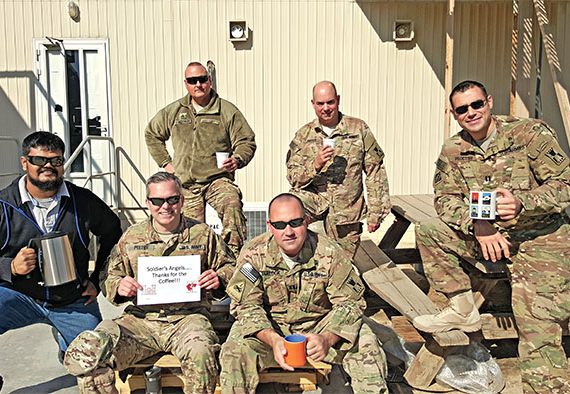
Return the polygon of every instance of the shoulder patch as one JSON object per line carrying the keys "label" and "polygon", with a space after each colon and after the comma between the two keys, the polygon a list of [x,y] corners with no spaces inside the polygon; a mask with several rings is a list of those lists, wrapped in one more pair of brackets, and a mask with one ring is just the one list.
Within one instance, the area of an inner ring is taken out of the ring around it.
{"label": "shoulder patch", "polygon": [[245,289],[245,283],[243,282],[236,282],[230,286],[226,289],[226,293],[233,299],[239,302],[241,299]]}
{"label": "shoulder patch", "polygon": [[566,157],[562,154],[561,153],[556,151],[552,146],[545,154],[545,156],[558,166],[564,163],[566,159]]}
{"label": "shoulder patch", "polygon": [[254,268],[252,264],[248,262],[247,262],[242,265],[242,266],[239,271],[240,273],[253,283],[256,283],[259,278],[261,277],[258,271]]}
{"label": "shoulder patch", "polygon": [[359,294],[364,291],[364,287],[361,281],[357,280],[353,277],[351,275],[346,282],[346,284],[355,294]]}

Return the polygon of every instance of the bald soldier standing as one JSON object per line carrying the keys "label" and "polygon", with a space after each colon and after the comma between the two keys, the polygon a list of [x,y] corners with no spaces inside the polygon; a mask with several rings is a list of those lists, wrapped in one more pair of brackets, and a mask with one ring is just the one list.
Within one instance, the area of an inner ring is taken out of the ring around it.
{"label": "bald soldier standing", "polygon": [[[292,187],[290,191],[302,200],[312,220],[324,220],[325,231],[328,236],[338,241],[351,256],[355,253],[362,231],[362,219],[366,216],[369,232],[375,232],[390,210],[389,188],[384,162],[384,154],[366,123],[359,119],[342,114],[339,110],[340,97],[337,93],[335,85],[329,81],[323,81],[314,85],[312,102],[317,118],[297,131],[290,145],[286,160],[288,180]],[[367,202],[364,197],[364,182],[367,190]],[[366,179],[363,183],[363,171],[366,175]]]}
{"label": "bald soldier standing", "polygon": [[[184,216],[205,222],[205,206],[207,202],[218,214],[222,223],[222,238],[237,256],[247,236],[246,221],[243,211],[242,194],[238,186],[234,183],[236,170],[245,167],[253,158],[256,148],[254,133],[245,118],[236,106],[218,96],[217,92],[212,89],[212,81],[205,67],[197,62],[192,62],[186,67],[184,81],[188,94],[159,111],[151,120],[145,130],[145,139],[149,152],[158,165],[170,173],[174,173],[182,180],[185,199]],[[221,168],[217,166],[216,152],[225,152],[231,154],[223,162]],[[169,155],[165,142],[171,138],[174,151],[174,158]]]}
{"label": "bald soldier standing", "polygon": [[386,393],[386,358],[378,340],[368,325],[361,320],[366,304],[363,298],[364,286],[346,254],[341,252],[339,245],[325,235],[319,235],[307,230],[308,218],[299,197],[286,193],[274,198],[269,205],[269,217],[268,224],[270,231],[255,238],[245,246],[239,258],[237,270],[226,290],[232,299],[231,310],[236,319],[220,356],[222,369],[220,377],[222,393],[254,393],[259,382],[258,368],[281,366],[285,370],[294,370],[284,361],[284,335],[299,333],[307,337],[307,355],[317,361],[342,364],[352,379],[352,386],[355,393]]}
{"label": "bald soldier standing", "polygon": [[[417,241],[426,275],[432,287],[448,296],[451,305],[437,314],[416,317],[413,321],[415,327],[426,332],[440,332],[456,329],[472,332],[481,329],[481,320],[473,298],[470,279],[459,265],[459,256],[496,261],[506,258],[511,260],[512,304],[519,335],[519,353],[522,371],[523,391],[527,393],[570,393],[570,378],[566,355],[561,345],[562,325],[567,326],[570,315],[570,225],[565,210],[570,204],[570,173],[569,160],[557,141],[555,132],[546,124],[539,120],[492,115],[493,99],[479,81],[465,81],[455,86],[450,95],[452,111],[462,130],[445,142],[438,160],[434,179],[435,205],[439,218],[421,223],[416,229]],[[469,206],[470,191],[497,191],[496,220],[470,219]]]}

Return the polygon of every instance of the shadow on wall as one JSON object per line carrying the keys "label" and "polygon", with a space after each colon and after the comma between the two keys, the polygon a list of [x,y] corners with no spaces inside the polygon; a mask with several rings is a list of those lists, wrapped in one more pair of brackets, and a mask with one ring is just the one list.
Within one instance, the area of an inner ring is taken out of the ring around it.
{"label": "shadow on wall", "polygon": [[[17,109],[9,98],[4,90],[0,87],[0,137],[3,137],[0,141],[0,189],[6,187],[15,178],[19,175],[21,170],[19,162],[20,148],[22,139],[31,132],[31,128],[22,117]],[[21,77],[21,74],[28,74],[33,78],[33,73],[0,73],[0,77],[6,78],[6,74],[20,74],[15,77]],[[34,84],[33,79],[30,79],[30,92],[34,92]],[[35,120],[35,112],[31,118]],[[33,94],[29,97],[33,98]]]}

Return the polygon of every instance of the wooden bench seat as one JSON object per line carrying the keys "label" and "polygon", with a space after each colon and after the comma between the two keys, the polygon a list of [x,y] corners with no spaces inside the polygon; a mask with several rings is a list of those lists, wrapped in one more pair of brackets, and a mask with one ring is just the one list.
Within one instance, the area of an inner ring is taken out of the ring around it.
{"label": "wooden bench seat", "polygon": [[[126,394],[136,390],[145,388],[144,371],[154,365],[161,368],[161,381],[162,387],[178,387],[183,388],[184,384],[181,378],[180,362],[176,357],[171,354],[164,353],[149,358],[132,365],[130,368],[132,372],[128,374],[124,382],[119,378],[119,372],[116,372],[116,387],[120,394]],[[295,371],[284,371],[279,368],[271,368],[261,371],[259,374],[260,383],[279,383],[287,385],[288,389],[292,391],[307,390],[316,390],[318,384],[329,382],[329,375],[332,369],[332,365],[322,362],[318,362],[308,359],[307,364],[303,367],[295,369]],[[219,385],[216,388],[216,394],[221,392]]]}
{"label": "wooden bench seat", "polygon": [[[354,262],[366,284],[376,293],[409,320],[420,315],[437,313],[439,310],[435,305],[397,265],[393,263],[387,255],[371,240],[364,240],[360,244],[355,256]],[[445,348],[457,346],[469,345],[469,337],[464,333],[458,330],[453,330],[445,333],[437,333],[432,336],[425,334],[428,338],[422,345],[414,360],[404,375],[407,382],[414,388],[430,390],[435,389],[435,385],[440,388],[433,380],[444,362]]]}

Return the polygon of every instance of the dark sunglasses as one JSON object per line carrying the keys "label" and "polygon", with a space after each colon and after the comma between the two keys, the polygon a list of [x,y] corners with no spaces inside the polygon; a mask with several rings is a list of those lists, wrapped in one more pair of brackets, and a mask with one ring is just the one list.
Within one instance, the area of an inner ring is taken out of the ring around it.
{"label": "dark sunglasses", "polygon": [[152,197],[147,197],[147,198],[151,203],[151,204],[155,206],[160,207],[166,202],[169,205],[174,205],[178,203],[179,203],[181,196],[179,195],[175,195],[166,198]]}
{"label": "dark sunglasses", "polygon": [[470,107],[474,110],[476,110],[480,109],[486,105],[486,100],[477,100],[469,104],[460,106],[454,109],[454,112],[459,115],[460,115],[464,114],[468,112],[468,108]]}
{"label": "dark sunglasses", "polygon": [[294,228],[300,227],[304,222],[304,218],[297,218],[291,220],[287,222],[283,221],[270,221],[270,224],[276,229],[280,230],[284,230],[287,226],[288,225]]}
{"label": "dark sunglasses", "polygon": [[27,156],[27,161],[33,165],[42,167],[49,163],[54,167],[59,167],[63,165],[64,163],[64,159],[62,156],[58,156],[50,158],[39,156]]}
{"label": "dark sunglasses", "polygon": [[209,80],[209,76],[207,75],[202,75],[204,76],[188,77],[186,78],[186,82],[191,85],[196,85],[199,81],[201,84],[205,84]]}

